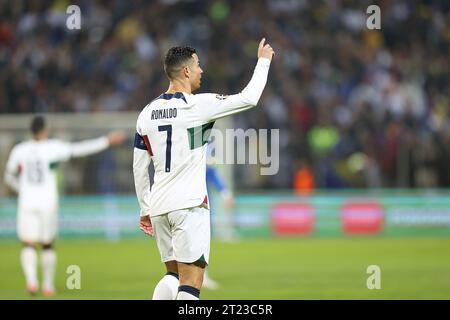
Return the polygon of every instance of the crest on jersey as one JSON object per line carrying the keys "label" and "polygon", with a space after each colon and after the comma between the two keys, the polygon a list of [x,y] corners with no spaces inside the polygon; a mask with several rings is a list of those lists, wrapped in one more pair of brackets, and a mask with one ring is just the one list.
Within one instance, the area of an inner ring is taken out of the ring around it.
{"label": "crest on jersey", "polygon": [[216,98],[220,100],[224,100],[229,97],[227,96],[229,95],[222,95],[218,94],[217,93]]}

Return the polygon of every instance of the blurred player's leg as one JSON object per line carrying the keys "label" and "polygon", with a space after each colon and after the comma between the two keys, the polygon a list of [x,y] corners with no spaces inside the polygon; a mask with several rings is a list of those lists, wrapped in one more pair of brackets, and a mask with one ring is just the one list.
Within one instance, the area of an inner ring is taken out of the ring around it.
{"label": "blurred player's leg", "polygon": [[220,235],[220,240],[224,242],[232,243],[236,243],[240,240],[237,234],[234,219],[234,214],[232,208],[226,207],[225,207],[222,213],[222,223],[221,227],[222,231]]}
{"label": "blurred player's leg", "polygon": [[179,279],[177,265],[176,261],[169,261],[165,262],[167,271],[166,275],[159,281],[155,288],[153,295],[152,300],[175,300],[178,292],[179,283]]}
{"label": "blurred player's leg", "polygon": [[24,245],[22,249],[20,258],[22,267],[26,280],[27,291],[33,295],[37,292],[39,285],[37,277],[37,254],[36,245],[39,239],[42,221],[40,220],[36,211],[30,208],[20,206],[18,211],[17,222],[17,230],[19,238]]}
{"label": "blurred player's leg", "polygon": [[43,276],[43,286],[42,291],[45,296],[51,296],[55,293],[54,284],[54,279],[56,263],[56,254],[52,247],[52,243],[47,245],[43,245],[43,250],[41,254],[41,261]]}
{"label": "blurred player's leg", "polygon": [[235,242],[238,240],[237,238],[234,221],[234,211],[235,201],[233,195],[228,191],[222,193],[223,202],[223,206],[222,210],[218,210],[218,216],[221,217],[220,223],[221,229],[220,237],[222,241],[229,242]]}
{"label": "blurred player's leg", "polygon": [[209,272],[205,269],[203,281],[202,287],[212,290],[216,290],[219,288],[219,284],[214,280],[209,277]]}
{"label": "blurred player's leg", "polygon": [[53,207],[45,208],[41,210],[42,222],[42,235],[41,242],[43,245],[43,250],[41,254],[41,261],[43,276],[43,282],[42,291],[45,296],[51,296],[55,294],[54,281],[55,271],[57,260],[56,253],[53,248],[53,242],[56,237],[57,229],[57,208],[52,206]]}
{"label": "blurred player's leg", "polygon": [[21,255],[21,264],[26,280],[27,291],[31,294],[35,294],[38,290],[37,267],[37,252],[34,244],[28,243],[22,248]]}

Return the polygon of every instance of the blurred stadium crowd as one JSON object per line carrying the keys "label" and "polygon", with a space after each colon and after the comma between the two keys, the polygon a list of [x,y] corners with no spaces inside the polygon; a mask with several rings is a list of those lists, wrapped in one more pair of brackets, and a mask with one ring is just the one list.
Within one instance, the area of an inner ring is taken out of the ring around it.
{"label": "blurred stadium crowd", "polygon": [[[234,117],[235,126],[243,128],[280,128],[280,172],[274,176],[262,176],[236,166],[235,184],[239,188],[295,188],[303,193],[313,188],[450,187],[450,140],[449,87],[450,1],[337,1],[276,0],[258,1],[187,1],[167,0],[155,1],[125,0],[103,1],[19,1],[0,1],[0,113],[137,111],[168,88],[162,68],[162,56],[171,45],[188,44],[197,48],[204,71],[201,91],[228,94],[241,90],[248,80],[254,67],[257,44],[262,35],[268,39],[277,52],[260,107]],[[81,7],[81,30],[67,30],[66,25],[66,7],[75,3]],[[381,30],[368,30],[366,26],[366,7],[377,3],[381,9]]]}

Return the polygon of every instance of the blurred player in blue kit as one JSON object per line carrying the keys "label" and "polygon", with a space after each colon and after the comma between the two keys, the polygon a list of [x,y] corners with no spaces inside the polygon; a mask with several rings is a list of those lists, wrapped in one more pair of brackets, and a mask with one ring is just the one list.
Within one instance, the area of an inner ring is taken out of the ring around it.
{"label": "blurred player in blue kit", "polygon": [[[207,165],[206,171],[206,175],[207,189],[211,199],[211,193],[212,195],[211,188],[215,189],[219,193],[224,205],[225,212],[226,218],[220,220],[221,224],[222,233],[220,236],[223,240],[230,241],[234,240],[235,238],[233,227],[232,217],[231,216],[232,212],[231,211],[234,206],[234,198],[232,193],[226,185],[225,181],[222,178],[219,173],[219,170],[213,165]],[[219,288],[219,284],[209,276],[208,270],[206,268],[203,281],[203,287],[211,290],[215,290]],[[214,208],[212,199],[210,202],[211,207]],[[216,221],[219,221],[218,215],[216,212]],[[214,210],[211,210],[211,214],[214,214]]]}

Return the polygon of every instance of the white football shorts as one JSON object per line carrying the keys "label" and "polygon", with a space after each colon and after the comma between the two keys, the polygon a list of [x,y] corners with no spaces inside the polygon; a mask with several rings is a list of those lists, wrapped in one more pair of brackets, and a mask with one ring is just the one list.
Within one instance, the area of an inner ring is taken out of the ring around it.
{"label": "white football shorts", "polygon": [[184,263],[192,263],[200,260],[209,263],[210,243],[210,214],[209,209],[202,207],[191,208],[173,211],[162,215],[151,217],[152,224],[158,248],[160,252],[162,262],[172,261],[173,260]]}
{"label": "white football shorts", "polygon": [[55,240],[58,228],[58,216],[56,208],[49,207],[45,208],[28,208],[24,207],[19,209],[17,219],[17,233],[21,242],[34,242],[44,244],[49,244]]}

